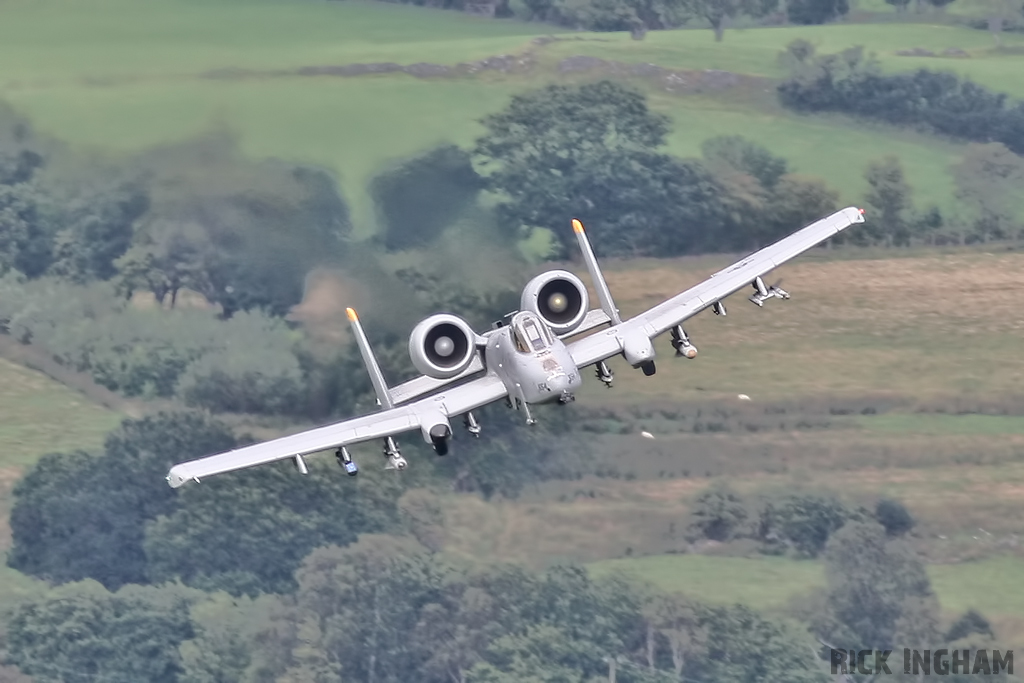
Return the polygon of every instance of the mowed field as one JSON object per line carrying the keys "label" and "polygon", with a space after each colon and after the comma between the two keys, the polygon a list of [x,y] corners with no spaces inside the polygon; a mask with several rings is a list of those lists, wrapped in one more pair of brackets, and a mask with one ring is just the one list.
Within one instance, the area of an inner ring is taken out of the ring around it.
{"label": "mowed field", "polygon": [[[793,299],[754,307],[740,292],[729,299],[726,318],[703,313],[685,327],[701,353],[695,360],[675,359],[666,339],[657,344],[659,372],[649,379],[617,359],[615,387],[608,390],[592,379],[564,418],[550,413],[546,419],[580,420],[573,434],[606,473],[576,481],[544,483],[518,500],[486,503],[467,496],[446,496],[447,549],[460,554],[544,565],[561,561],[596,562],[597,571],[628,570],[655,583],[726,602],[748,601],[766,608],[781,608],[805,587],[824,585],[822,565],[776,558],[751,560],[751,545],[717,558],[685,553],[689,506],[709,486],[725,482],[754,506],[765,497],[794,492],[836,495],[850,505],[872,507],[882,495],[901,500],[916,518],[915,545],[934,564],[930,570],[945,610],[952,612],[974,606],[1000,619],[1009,632],[1024,636],[1017,603],[1003,601],[1024,579],[1021,508],[1024,503],[1024,367],[1019,358],[1024,332],[1024,316],[1016,298],[1024,288],[1024,253],[975,251],[910,252],[883,259],[868,254],[813,252],[778,271]],[[617,302],[627,315],[683,289],[732,260],[724,257],[610,263],[605,271]]]}
{"label": "mowed field", "polygon": [[[887,69],[949,68],[1003,90],[1023,87],[1013,75],[1024,62],[1022,56],[994,51],[986,32],[940,25],[873,24],[728,31],[725,42],[715,44],[711,30],[652,32],[640,43],[623,34],[560,34],[557,27],[511,20],[491,21],[458,13],[362,1],[286,0],[153,0],[142,5],[125,0],[42,0],[8,0],[0,6],[0,97],[31,117],[38,130],[76,146],[111,154],[126,153],[216,130],[231,130],[249,155],[318,164],[337,172],[344,196],[353,207],[358,237],[376,232],[375,212],[365,189],[370,179],[389,165],[446,141],[468,146],[481,131],[479,118],[502,108],[513,94],[567,77],[558,70],[560,60],[579,54],[686,69],[714,68],[757,76],[780,77],[774,56],[793,38],[807,38],[827,52],[861,44],[878,53]],[[851,203],[865,191],[861,175],[868,162],[891,152],[901,156],[919,203],[950,208],[953,186],[948,167],[961,157],[963,146],[882,127],[861,125],[841,116],[797,116],[778,108],[770,84],[707,94],[668,95],[643,79],[634,83],[654,96],[653,105],[673,118],[670,152],[693,156],[707,137],[742,132],[790,160],[798,172],[823,177]],[[375,62],[453,64],[530,49],[534,50],[538,65],[524,73],[481,72],[476,75],[422,79],[404,74],[306,77],[268,74],[306,66],[330,66]],[[894,52],[915,47],[966,49],[969,59],[900,58]],[[529,41],[546,33],[572,39],[539,47]],[[1024,37],[1007,34],[1007,46],[1024,45]]]}
{"label": "mowed field", "polygon": [[[1017,251],[987,251],[981,248],[958,252],[890,252],[881,257],[839,251],[834,261],[827,250],[819,249],[777,269],[768,280],[780,279],[793,298],[787,301],[771,300],[759,309],[738,292],[728,302],[728,315],[722,318],[705,311],[687,325],[688,334],[702,352],[698,359],[677,361],[665,353],[656,378],[644,378],[641,373],[623,373],[614,394],[593,389],[591,393],[620,402],[624,393],[646,401],[660,397],[681,399],[746,393],[759,400],[806,395],[887,393],[924,399],[952,396],[982,400],[998,395],[1024,395],[1024,368],[1018,356],[1024,331],[1024,314],[1019,297],[1024,288],[1024,254]],[[617,303],[625,314],[633,314],[694,284],[736,259],[735,255],[689,259],[647,260],[605,264],[606,275]]]}
{"label": "mowed field", "polygon": [[[451,544],[467,553],[544,562],[552,558],[588,561],[634,552],[658,552],[679,548],[688,501],[713,482],[724,479],[746,496],[801,490],[832,492],[853,504],[872,504],[881,495],[903,500],[916,517],[935,557],[984,555],[1000,543],[1011,551],[1024,527],[1018,513],[1024,500],[1024,370],[1019,359],[1024,320],[1017,298],[1024,287],[1024,254],[1013,252],[915,253],[893,258],[829,258],[823,249],[778,270],[793,298],[756,307],[738,293],[728,300],[728,316],[701,313],[685,328],[701,353],[693,360],[674,358],[667,340],[658,340],[657,375],[647,378],[613,358],[614,387],[609,390],[590,380],[575,404],[544,417],[587,425],[574,433],[602,465],[616,469],[617,476],[545,484],[521,500],[489,505],[453,497]],[[684,289],[731,259],[729,257],[609,263],[606,273],[613,296],[627,315]],[[1000,541],[979,535],[978,527],[1000,535]]]}

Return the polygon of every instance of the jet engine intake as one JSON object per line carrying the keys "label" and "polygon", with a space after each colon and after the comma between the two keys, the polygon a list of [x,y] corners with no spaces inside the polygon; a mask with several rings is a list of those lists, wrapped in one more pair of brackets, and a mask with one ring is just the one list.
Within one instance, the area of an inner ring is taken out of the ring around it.
{"label": "jet engine intake", "polygon": [[421,321],[412,331],[409,342],[409,351],[411,359],[416,369],[425,375],[437,379],[447,379],[455,376],[464,371],[471,364],[476,353],[476,335],[466,321],[457,316],[449,314],[436,314]]}
{"label": "jet engine intake", "polygon": [[531,311],[542,319],[556,335],[563,335],[571,332],[581,325],[589,310],[589,299],[586,287],[578,277],[566,270],[551,270],[535,277],[524,288],[521,299],[521,309]]}

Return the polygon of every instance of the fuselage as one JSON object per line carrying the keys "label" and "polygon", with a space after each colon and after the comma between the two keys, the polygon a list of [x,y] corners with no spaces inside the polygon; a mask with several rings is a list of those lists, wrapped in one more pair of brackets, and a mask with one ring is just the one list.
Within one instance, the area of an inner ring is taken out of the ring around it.
{"label": "fuselage", "polygon": [[538,317],[529,312],[522,311],[514,315],[509,325],[494,331],[488,337],[488,342],[484,352],[486,367],[500,378],[506,386],[511,399],[532,404],[571,400],[573,394],[582,384],[580,372],[567,348]]}

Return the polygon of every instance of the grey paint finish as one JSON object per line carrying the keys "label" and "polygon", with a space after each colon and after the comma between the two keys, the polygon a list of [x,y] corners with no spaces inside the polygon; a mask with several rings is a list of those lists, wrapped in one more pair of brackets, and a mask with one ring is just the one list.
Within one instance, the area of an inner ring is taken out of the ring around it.
{"label": "grey paint finish", "polygon": [[[419,429],[427,442],[432,428],[447,424],[449,419],[506,397],[529,418],[529,405],[570,400],[583,381],[579,369],[621,354],[634,368],[651,363],[655,356],[653,339],[767,274],[773,269],[850,226],[864,221],[863,212],[850,206],[816,222],[718,272],[697,285],[628,320],[615,324],[619,316],[581,224],[573,223],[602,307],[588,312],[578,327],[559,336],[536,314],[525,310],[514,315],[509,325],[478,335],[471,341],[478,351],[467,368],[452,378],[440,379],[424,376],[389,389],[352,310],[350,314],[358,343],[382,409],[375,413],[176,465],[168,472],[167,481],[173,487],[208,476],[377,439]],[[563,340],[611,323],[610,327],[566,344]]]}

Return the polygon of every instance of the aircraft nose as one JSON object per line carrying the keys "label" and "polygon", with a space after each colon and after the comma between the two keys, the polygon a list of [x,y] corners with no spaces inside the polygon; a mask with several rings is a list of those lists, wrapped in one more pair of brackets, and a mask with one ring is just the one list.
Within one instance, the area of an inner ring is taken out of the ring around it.
{"label": "aircraft nose", "polygon": [[548,379],[547,384],[551,392],[560,394],[568,390],[570,387],[569,379],[564,373],[560,373],[553,376]]}

